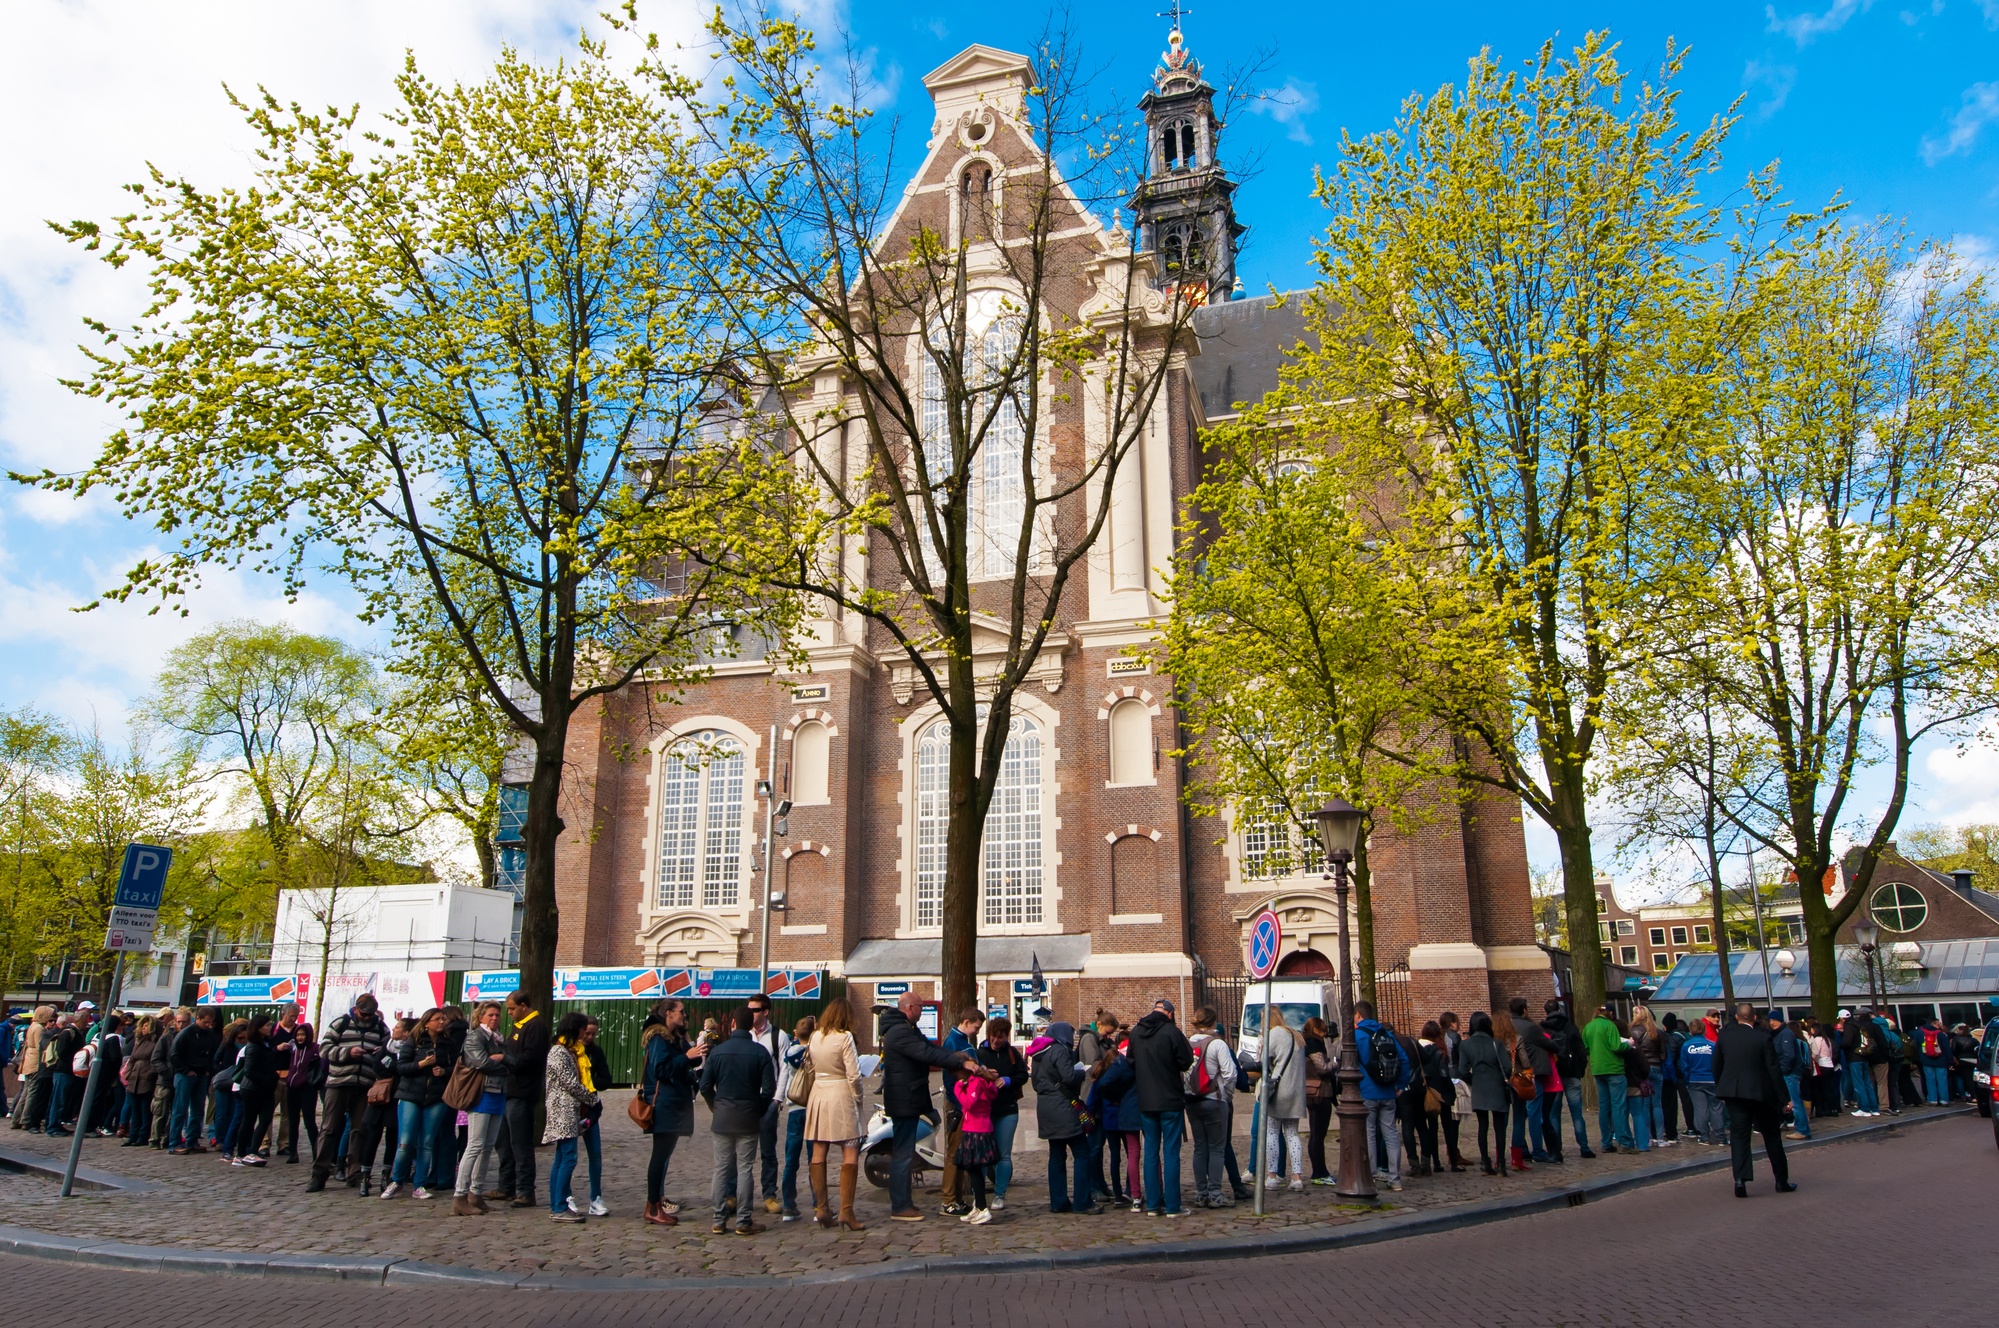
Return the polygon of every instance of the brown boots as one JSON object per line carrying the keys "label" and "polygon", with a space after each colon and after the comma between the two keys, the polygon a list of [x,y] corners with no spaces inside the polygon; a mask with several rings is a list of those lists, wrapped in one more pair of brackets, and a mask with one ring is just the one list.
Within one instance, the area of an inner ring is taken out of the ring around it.
{"label": "brown boots", "polygon": [[480,1210],[468,1195],[454,1195],[450,1212],[452,1216],[465,1216],[478,1215]]}
{"label": "brown boots", "polygon": [[644,1221],[650,1224],[664,1225],[669,1226],[677,1225],[677,1217],[665,1211],[665,1203],[649,1203],[645,1206]]}
{"label": "brown boots", "polygon": [[858,1179],[859,1162],[842,1162],[840,1174],[840,1187],[841,1195],[839,1225],[851,1231],[862,1231],[866,1228],[855,1218],[853,1206]]}
{"label": "brown boots", "polygon": [[835,1226],[827,1183],[828,1163],[824,1157],[816,1157],[809,1163],[810,1181],[815,1201],[814,1217],[819,1226],[830,1229]]}

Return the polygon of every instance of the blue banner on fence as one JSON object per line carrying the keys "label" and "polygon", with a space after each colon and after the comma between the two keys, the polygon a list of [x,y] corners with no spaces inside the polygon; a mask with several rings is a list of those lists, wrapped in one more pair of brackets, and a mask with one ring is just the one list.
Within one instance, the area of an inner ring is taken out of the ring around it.
{"label": "blue banner on fence", "polygon": [[[566,1000],[653,1000],[665,996],[693,999],[745,998],[758,993],[758,969],[646,968],[581,968],[556,970],[552,996]],[[769,970],[766,992],[774,999],[817,1000],[823,992],[824,974],[820,969],[786,968]],[[466,972],[461,994],[466,1002],[501,999],[519,986],[518,970]]]}

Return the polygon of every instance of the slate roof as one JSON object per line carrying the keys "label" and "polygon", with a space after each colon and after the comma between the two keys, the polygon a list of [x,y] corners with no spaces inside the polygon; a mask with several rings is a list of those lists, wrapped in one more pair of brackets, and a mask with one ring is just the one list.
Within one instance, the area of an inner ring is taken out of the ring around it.
{"label": "slate roof", "polygon": [[[1887,957],[1886,995],[1892,1000],[1926,996],[1977,996],[1999,994],[1999,938],[1973,939],[1920,943],[1922,969],[1907,968]],[[1663,1004],[1719,1000],[1722,994],[1718,956],[1712,953],[1684,955],[1661,982],[1652,1001]],[[1783,974],[1772,952],[1769,967],[1771,1000],[1799,1004],[1810,1000],[1810,964],[1802,946],[1793,948],[1797,961],[1790,975]],[[1736,951],[1729,955],[1733,987],[1738,998],[1755,1000],[1762,996],[1764,968],[1758,951]],[[1838,946],[1836,950],[1841,999],[1866,1000],[1867,983],[1864,960],[1857,946]]]}
{"label": "slate roof", "polygon": [[1263,296],[1211,304],[1196,311],[1191,319],[1199,350],[1189,361],[1204,417],[1211,420],[1237,413],[1237,403],[1254,402],[1278,385],[1279,371],[1286,353],[1307,340],[1301,291],[1279,297]]}

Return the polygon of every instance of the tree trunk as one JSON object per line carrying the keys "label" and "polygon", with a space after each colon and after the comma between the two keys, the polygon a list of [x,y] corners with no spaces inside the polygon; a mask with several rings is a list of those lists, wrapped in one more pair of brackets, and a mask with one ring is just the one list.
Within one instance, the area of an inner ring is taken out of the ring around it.
{"label": "tree trunk", "polygon": [[559,921],[554,885],[556,845],[565,825],[558,814],[569,711],[566,702],[557,708],[545,704],[528,791],[527,810],[523,831],[524,869],[524,908],[519,959],[519,985],[535,1008],[549,1018]]}
{"label": "tree trunk", "polygon": [[1711,915],[1718,961],[1724,1014],[1732,1019],[1734,997],[1723,903],[1724,885],[1718,862],[1711,865]]}
{"label": "tree trunk", "polygon": [[1586,825],[1554,826],[1562,855],[1564,902],[1571,957],[1571,981],[1574,1016],[1579,1023],[1588,1021],[1605,1001],[1604,966],[1600,958],[1599,927],[1594,870],[1589,831]]}
{"label": "tree trunk", "polygon": [[954,699],[949,762],[950,799],[946,843],[946,869],[940,904],[941,929],[940,1035],[958,1011],[978,1003],[977,947],[983,827],[978,791],[976,703],[972,700],[969,655],[966,651],[961,691],[958,661],[952,664],[950,690]]}
{"label": "tree trunk", "polygon": [[498,853],[492,840],[476,826],[471,836],[479,864],[480,879],[482,888],[493,889],[498,885]]}
{"label": "tree trunk", "polygon": [[1352,868],[1356,922],[1355,928],[1356,954],[1354,958],[1360,998],[1375,1006],[1377,998],[1376,984],[1377,974],[1371,890],[1371,870],[1368,859],[1367,839],[1364,834],[1357,843]]}
{"label": "tree trunk", "polygon": [[1812,879],[1820,888],[1808,888],[1800,872],[1800,900],[1806,934],[1806,945],[1810,974],[1811,1002],[1815,1019],[1829,1025],[1835,1020],[1839,1006],[1839,977],[1835,944],[1836,930],[1845,918],[1836,918],[1822,891],[1822,882],[1830,864],[1821,864]]}

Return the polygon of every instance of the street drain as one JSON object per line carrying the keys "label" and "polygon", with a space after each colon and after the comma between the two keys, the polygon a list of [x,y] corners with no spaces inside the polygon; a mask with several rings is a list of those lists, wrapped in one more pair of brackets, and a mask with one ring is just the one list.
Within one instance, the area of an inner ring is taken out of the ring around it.
{"label": "street drain", "polygon": [[1567,1205],[1572,1208],[1583,1206],[1587,1198],[1586,1193],[1578,1191],[1567,1194]]}

